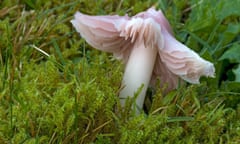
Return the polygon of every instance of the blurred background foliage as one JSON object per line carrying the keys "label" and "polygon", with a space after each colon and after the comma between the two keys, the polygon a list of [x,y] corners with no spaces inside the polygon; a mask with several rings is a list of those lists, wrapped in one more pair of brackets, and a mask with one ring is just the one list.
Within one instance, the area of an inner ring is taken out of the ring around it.
{"label": "blurred background foliage", "polygon": [[[54,0],[1,0],[0,5],[0,129],[0,143],[110,143],[236,143],[240,143],[240,52],[239,36],[240,30],[240,0],[131,0],[64,0],[60,1]],[[117,96],[120,89],[123,66],[110,55],[96,50],[90,47],[71,26],[70,21],[77,10],[92,15],[100,15],[115,14],[132,16],[153,6],[162,9],[171,24],[177,38],[209,61],[213,62],[216,68],[216,78],[202,78],[200,85],[181,86],[176,90],[163,96],[161,87],[147,97],[145,107],[145,113],[136,116],[130,107],[134,100],[130,98],[124,110],[120,108]]]}

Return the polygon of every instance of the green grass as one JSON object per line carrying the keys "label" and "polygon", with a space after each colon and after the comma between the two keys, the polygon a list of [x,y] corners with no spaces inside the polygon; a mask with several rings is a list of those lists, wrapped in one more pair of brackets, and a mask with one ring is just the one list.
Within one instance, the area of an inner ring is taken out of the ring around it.
{"label": "green grass", "polygon": [[[240,0],[208,0],[141,0],[123,1],[107,0],[81,0],[73,1],[69,0],[57,1],[23,0],[17,2],[13,0],[3,0],[0,4],[0,127],[0,144],[6,144],[10,143],[17,144],[33,144],[60,143],[64,144],[75,143],[94,143],[98,144],[123,143],[145,143],[149,144],[162,143],[240,143],[240,58],[239,54],[240,48],[240,23]],[[148,8],[153,5],[163,10],[170,22],[177,38],[197,52],[206,59],[214,63],[216,68],[216,78],[201,78],[201,85],[182,85],[176,90],[164,95],[162,93],[163,89],[159,87],[151,93],[150,88],[145,104],[145,112],[137,116],[131,108],[135,99],[129,99],[124,110],[120,108],[118,94],[120,90],[121,80],[123,73],[123,65],[109,54],[98,51],[90,47],[76,32],[70,23],[74,13],[78,10],[85,13],[95,15],[110,14],[133,15]],[[47,53],[40,52],[38,48],[42,50]]]}

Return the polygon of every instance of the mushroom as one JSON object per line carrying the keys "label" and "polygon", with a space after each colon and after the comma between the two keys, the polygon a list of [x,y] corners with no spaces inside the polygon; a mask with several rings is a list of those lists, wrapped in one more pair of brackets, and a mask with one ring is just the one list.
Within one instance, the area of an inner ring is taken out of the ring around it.
{"label": "mushroom", "polygon": [[151,8],[146,11],[140,13],[132,17],[127,15],[123,16],[114,15],[108,16],[90,16],[77,12],[71,22],[76,29],[85,40],[93,47],[103,51],[112,53],[118,59],[123,61],[125,65],[125,70],[122,82],[122,89],[119,95],[122,106],[126,105],[124,100],[128,97],[133,97],[141,86],[141,90],[136,100],[136,104],[138,108],[142,109],[145,97],[146,91],[149,85],[150,84],[154,85],[156,78],[160,78],[161,85],[166,84],[168,85],[168,91],[177,88],[177,85],[180,78],[190,83],[198,84],[200,76],[205,76],[214,77],[215,69],[213,64],[203,59],[196,53],[175,39],[169,23],[161,11],[162,10],[157,11],[153,8]]}

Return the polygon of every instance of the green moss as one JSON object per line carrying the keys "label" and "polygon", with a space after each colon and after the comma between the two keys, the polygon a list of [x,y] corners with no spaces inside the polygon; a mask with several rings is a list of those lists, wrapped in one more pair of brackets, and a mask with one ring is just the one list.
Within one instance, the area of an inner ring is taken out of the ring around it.
{"label": "green moss", "polygon": [[[224,65],[220,58],[229,47],[239,42],[238,29],[239,20],[234,9],[228,9],[231,7],[238,8],[237,4],[240,0],[235,0],[229,4],[225,1],[204,1],[200,3],[196,0],[186,1],[169,1],[165,0],[161,1],[150,0],[146,1],[115,1],[111,0],[89,1],[82,0],[74,1],[65,0],[61,1],[38,1],[27,0],[21,1],[3,0],[0,6],[0,82],[0,129],[0,143],[40,143],[104,143],[108,144],[113,143],[145,143],[149,144],[162,143],[239,143],[240,127],[239,85],[237,81],[231,82],[224,74],[224,70],[232,71],[234,67]],[[180,85],[178,89],[166,94],[161,93],[164,88],[158,88],[148,95],[145,112],[137,116],[131,108],[135,99],[129,99],[125,109],[121,109],[118,97],[121,85],[123,66],[119,61],[115,60],[108,54],[93,49],[75,32],[69,21],[77,10],[93,15],[114,14],[126,14],[133,15],[154,5],[163,9],[179,39],[201,54],[214,62],[217,70],[216,79],[201,79],[202,85]],[[49,57],[37,50],[36,47],[41,49],[50,55]]]}

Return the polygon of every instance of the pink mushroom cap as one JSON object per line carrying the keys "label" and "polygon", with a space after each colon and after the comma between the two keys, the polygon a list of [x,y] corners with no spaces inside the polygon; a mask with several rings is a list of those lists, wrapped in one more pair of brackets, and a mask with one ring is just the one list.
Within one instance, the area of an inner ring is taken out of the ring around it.
{"label": "pink mushroom cap", "polygon": [[154,84],[158,76],[162,84],[167,83],[169,90],[176,88],[180,78],[188,82],[196,84],[199,83],[200,76],[205,76],[214,77],[215,69],[213,64],[201,58],[198,54],[174,38],[171,27],[161,10],[156,11],[153,7],[147,10],[147,11],[139,13],[133,17],[113,15],[111,16],[90,16],[77,12],[71,22],[76,29],[80,34],[90,45],[99,50],[112,53],[116,58],[121,60],[126,64],[134,46],[139,44],[139,42],[144,42],[144,45],[148,45],[148,48],[156,48],[158,53],[155,62],[151,77],[151,83]]}

